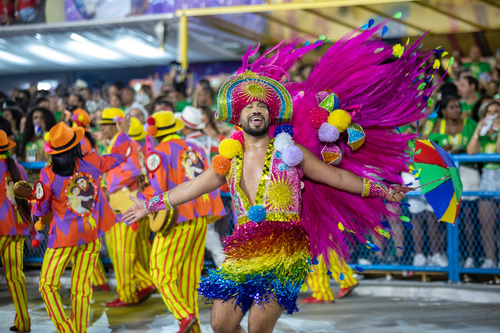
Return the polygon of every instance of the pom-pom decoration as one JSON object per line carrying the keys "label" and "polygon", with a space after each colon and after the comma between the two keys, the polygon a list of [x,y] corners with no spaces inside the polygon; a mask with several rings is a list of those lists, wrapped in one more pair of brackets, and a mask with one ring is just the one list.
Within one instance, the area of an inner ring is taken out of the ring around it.
{"label": "pom-pom decoration", "polygon": [[341,148],[338,144],[333,143],[329,143],[324,145],[321,151],[321,153],[323,161],[331,165],[336,165],[340,164],[342,158],[343,152]]}
{"label": "pom-pom decoration", "polygon": [[155,136],[158,132],[158,130],[155,125],[150,125],[147,129],[147,134],[151,136]]}
{"label": "pom-pom decoration", "polygon": [[310,111],[310,121],[312,126],[317,129],[324,123],[328,121],[329,117],[328,119],[329,114],[327,110],[321,107],[316,107]]}
{"label": "pom-pom decoration", "polygon": [[225,175],[229,172],[231,165],[231,161],[223,156],[221,155],[216,155],[212,160],[212,166],[215,172],[220,175]]}
{"label": "pom-pom decoration", "polygon": [[46,134],[45,132],[44,139],[47,143],[48,142],[50,141],[50,134],[48,131]]}
{"label": "pom-pom decoration", "polygon": [[242,131],[238,130],[239,131],[235,131],[230,137],[230,139],[236,140],[240,142],[243,147],[244,143],[244,136]]}
{"label": "pom-pom decoration", "polygon": [[40,241],[36,239],[33,239],[31,243],[32,245],[32,247],[36,248],[40,245]]}
{"label": "pom-pom decoration", "polygon": [[356,150],[362,146],[366,138],[365,133],[362,127],[358,124],[350,124],[347,130],[348,136],[348,143],[350,147],[354,150]]}
{"label": "pom-pom decoration", "polygon": [[274,137],[278,136],[281,133],[287,133],[293,138],[294,133],[293,129],[293,125],[288,124],[284,124],[277,127],[274,133]]}
{"label": "pom-pom decoration", "polygon": [[257,205],[250,207],[248,211],[248,217],[250,221],[257,222],[255,223],[262,222],[266,217],[266,213],[265,208],[261,205]]}
{"label": "pom-pom decoration", "polygon": [[283,132],[281,133],[275,137],[274,144],[274,148],[278,151],[282,153],[287,148],[293,145],[294,143],[293,139],[292,138],[288,133]]}
{"label": "pom-pom decoration", "polygon": [[44,151],[47,153],[49,153],[53,151],[53,150],[52,146],[50,142],[46,142],[44,145]]}
{"label": "pom-pom decoration", "polygon": [[301,162],[303,158],[303,154],[299,147],[292,145],[284,150],[282,154],[282,161],[291,167],[297,166]]}
{"label": "pom-pom decoration", "polygon": [[43,234],[41,233],[36,233],[35,239],[39,241],[40,242],[42,242],[45,238]]}
{"label": "pom-pom decoration", "polygon": [[243,147],[241,143],[237,140],[231,139],[226,139],[222,140],[219,146],[219,154],[228,159],[231,159],[240,153]]}
{"label": "pom-pom decoration", "polygon": [[351,122],[351,115],[344,110],[340,109],[332,111],[330,114],[328,118],[328,123],[336,127],[339,131],[339,132],[343,132],[347,129]]}
{"label": "pom-pom decoration", "polygon": [[35,226],[36,230],[42,231],[43,230],[45,226],[44,225],[41,221],[41,220],[37,222],[36,221]]}
{"label": "pom-pom decoration", "polygon": [[77,120],[81,123],[83,123],[84,119],[84,118],[83,114],[79,114],[77,118]]}
{"label": "pom-pom decoration", "polygon": [[329,143],[338,140],[340,133],[338,129],[334,126],[326,122],[324,123],[323,123],[319,129],[318,134],[320,141],[327,142]]}
{"label": "pom-pom decoration", "polygon": [[130,226],[133,231],[136,231],[139,227],[138,223],[136,222],[135,222],[130,225]]}
{"label": "pom-pom decoration", "polygon": [[149,117],[147,120],[147,124],[151,126],[155,126],[156,125],[156,121],[154,117]]}

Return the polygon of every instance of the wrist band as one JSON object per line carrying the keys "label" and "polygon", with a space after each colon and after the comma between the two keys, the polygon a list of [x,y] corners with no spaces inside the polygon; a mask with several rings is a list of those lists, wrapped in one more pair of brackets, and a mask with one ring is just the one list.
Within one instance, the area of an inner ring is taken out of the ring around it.
{"label": "wrist band", "polygon": [[147,213],[156,212],[162,210],[172,210],[173,208],[169,200],[169,191],[166,192],[157,196],[153,197],[145,202],[144,205],[145,208]]}
{"label": "wrist band", "polygon": [[361,195],[363,197],[380,197],[385,198],[389,194],[389,190],[385,184],[381,182],[377,182],[363,177],[363,187]]}

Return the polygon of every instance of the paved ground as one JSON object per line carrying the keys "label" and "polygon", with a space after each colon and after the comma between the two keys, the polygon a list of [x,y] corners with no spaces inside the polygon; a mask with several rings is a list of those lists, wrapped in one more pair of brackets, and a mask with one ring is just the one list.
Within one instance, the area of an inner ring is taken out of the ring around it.
{"label": "paved ground", "polygon": [[[468,332],[481,333],[500,332],[500,305],[491,303],[479,304],[441,300],[429,297],[423,298],[413,297],[414,291],[409,294],[404,291],[418,289],[418,283],[408,287],[400,283],[394,283],[398,296],[380,297],[366,296],[369,290],[388,288],[392,284],[385,281],[364,280],[360,282],[359,291],[348,297],[333,304],[307,305],[299,304],[300,312],[292,316],[282,315],[274,332],[305,332],[309,333],[322,332],[359,332],[382,333],[405,332],[411,333],[428,332]],[[104,307],[106,302],[113,300],[117,295],[113,292],[99,292],[94,294],[90,332],[161,332],[166,333],[177,332],[178,327],[173,317],[166,309],[159,294],[155,294],[140,306],[116,309]],[[29,301],[29,309],[32,320],[32,332],[56,332],[52,323],[48,318],[43,302],[34,283],[30,283],[28,287]],[[0,283],[0,332],[6,332],[13,322],[14,310],[5,282]],[[210,308],[202,303],[200,316],[203,332],[212,332],[209,323]],[[500,295],[498,286],[477,286],[472,288],[480,295],[485,293]],[[442,283],[437,285],[420,284],[420,289],[439,288],[463,290],[463,286],[450,286]],[[69,310],[69,292],[63,283],[62,295],[65,309]],[[301,298],[311,296],[307,292]]]}

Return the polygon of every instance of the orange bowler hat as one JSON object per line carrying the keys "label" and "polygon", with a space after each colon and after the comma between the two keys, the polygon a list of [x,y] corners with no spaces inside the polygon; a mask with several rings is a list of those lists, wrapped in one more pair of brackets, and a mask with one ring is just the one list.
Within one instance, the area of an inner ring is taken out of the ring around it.
{"label": "orange bowler hat", "polygon": [[68,151],[80,143],[85,133],[85,129],[81,127],[76,127],[72,128],[62,122],[60,122],[53,127],[48,134],[48,138],[46,137],[46,144],[44,145],[44,149],[47,154],[52,155],[63,153]]}

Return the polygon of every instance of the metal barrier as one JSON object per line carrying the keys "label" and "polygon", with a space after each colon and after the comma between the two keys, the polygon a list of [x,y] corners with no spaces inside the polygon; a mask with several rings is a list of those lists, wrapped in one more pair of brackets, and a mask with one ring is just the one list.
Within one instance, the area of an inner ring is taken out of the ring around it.
{"label": "metal barrier", "polygon": [[[491,192],[477,191],[475,192],[463,192],[463,196],[477,196],[476,200],[462,200],[460,213],[455,225],[444,223],[437,223],[434,213],[427,214],[426,227],[416,224],[424,224],[424,218],[409,213],[407,208],[403,207],[403,214],[410,217],[410,223],[404,223],[405,227],[401,230],[401,221],[388,222],[394,235],[389,246],[377,253],[360,246],[352,253],[351,258],[362,270],[403,271],[441,272],[448,273],[448,279],[455,282],[460,281],[460,274],[500,274],[500,262],[496,259],[492,268],[479,268],[485,256],[485,246],[492,246],[495,253],[495,259],[500,257],[500,239],[498,221],[498,216],[493,220],[488,222],[492,225],[493,234],[481,235],[481,224],[479,220],[479,208],[480,202],[489,202],[495,204],[491,207],[494,216],[499,213],[500,192]],[[451,156],[458,168],[461,163],[494,162],[500,162],[500,154],[480,154],[474,155],[460,154]],[[415,254],[415,240],[416,232],[415,228],[423,233],[421,240],[423,244],[423,254],[427,263],[421,266],[414,266]],[[407,195],[409,199],[422,197],[422,192],[409,192]],[[443,251],[429,263],[429,256],[434,255],[433,246],[435,251]]]}
{"label": "metal barrier", "polygon": [[[456,224],[438,223],[432,219],[432,214],[423,217],[416,214],[410,214],[405,207],[403,214],[411,217],[411,224],[394,221],[387,222],[395,235],[391,239],[392,246],[378,246],[385,249],[376,253],[364,247],[360,246],[352,252],[351,259],[364,270],[441,272],[447,273],[450,280],[458,282],[461,274],[467,273],[476,274],[500,274],[500,264],[495,261],[495,267],[487,269],[479,267],[484,255],[485,242],[488,246],[497,246],[500,253],[500,227],[496,227],[498,220],[491,221],[494,227],[492,235],[485,235],[481,236],[481,225],[478,218],[479,202],[492,202],[499,205],[500,192],[464,192],[463,196],[479,196],[478,200],[468,201],[462,200],[462,208]],[[223,192],[223,203],[229,215],[216,222],[216,229],[222,237],[232,234],[235,220],[230,195]],[[24,254],[25,262],[42,263],[47,240],[42,241],[38,248],[31,248],[31,235],[27,240]],[[500,154],[488,154],[468,155],[451,155],[457,166],[464,162],[500,162]],[[415,235],[419,240],[422,254],[426,256],[427,263],[421,266],[415,266],[413,262],[415,258]],[[440,264],[447,260],[448,265],[436,266],[435,262],[429,263],[427,256],[437,254],[432,252],[442,252]],[[110,263],[104,241],[101,256],[104,263]],[[214,265],[208,252],[205,258],[205,267]],[[409,199],[421,197],[421,193],[409,192]],[[24,164],[25,168],[38,170],[43,166],[38,165],[34,168],[30,168],[30,164]],[[471,268],[471,262],[466,260],[470,257],[474,263]],[[424,227],[424,217],[429,219]],[[44,230],[45,236],[48,231]],[[417,232],[423,233],[418,236]]]}

